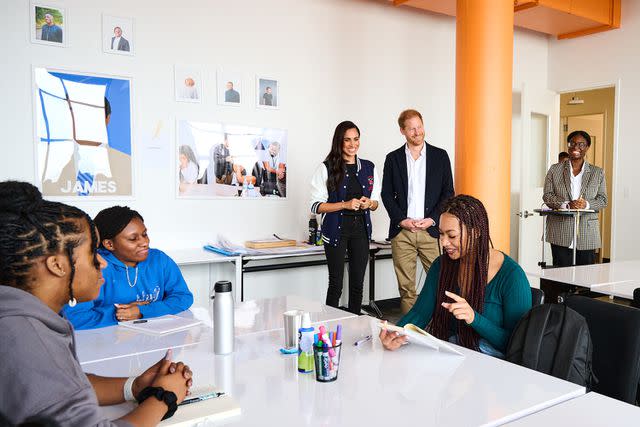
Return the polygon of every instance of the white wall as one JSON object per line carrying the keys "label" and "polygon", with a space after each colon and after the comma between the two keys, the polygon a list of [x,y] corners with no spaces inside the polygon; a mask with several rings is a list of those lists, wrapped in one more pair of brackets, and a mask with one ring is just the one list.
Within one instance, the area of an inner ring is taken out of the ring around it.
{"label": "white wall", "polygon": [[[385,154],[403,143],[395,120],[400,111],[411,106],[424,114],[428,140],[447,150],[454,161],[455,63],[455,19],[407,8],[393,8],[387,1],[343,0],[250,0],[241,2],[184,0],[178,3],[143,0],[134,1],[115,0],[104,3],[70,0],[63,2],[70,12],[67,33],[70,46],[65,49],[29,43],[29,9],[26,1],[9,0],[5,8],[4,37],[0,38],[0,52],[9,64],[2,67],[3,101],[0,106],[0,123],[6,134],[0,142],[0,179],[34,180],[31,67],[35,65],[133,77],[135,199],[125,202],[143,214],[155,246],[196,247],[222,233],[238,242],[275,233],[289,237],[304,238],[308,219],[308,185],[313,169],[327,154],[335,124],[347,118],[357,123],[363,133],[360,154],[382,168]],[[288,198],[284,200],[177,200],[175,196],[173,153],[175,117],[285,128],[289,130],[288,175]],[[256,72],[278,77],[281,83],[281,109],[277,111],[256,110],[251,103],[240,108],[218,107],[215,97],[215,70],[219,67],[245,72],[244,86],[253,94]],[[515,43],[514,88],[526,80],[546,80],[547,37],[517,30]],[[100,46],[101,14],[134,16],[137,45],[135,57],[103,54]],[[206,71],[203,104],[176,103],[173,99],[173,64],[200,64]],[[160,120],[171,128],[171,145],[157,149],[148,148],[149,137]],[[374,214],[374,237],[385,238],[389,221],[383,208]],[[93,215],[113,202],[78,200],[77,205]],[[390,268],[390,262],[380,263],[380,268]],[[396,284],[389,284],[392,293]]]}
{"label": "white wall", "polygon": [[637,157],[640,153],[635,125],[640,111],[640,80],[637,73],[640,68],[640,48],[637,41],[640,37],[640,2],[632,0],[622,0],[622,20],[620,29],[571,40],[551,41],[549,47],[549,87],[557,91],[566,91],[611,85],[620,82],[619,97],[616,101],[616,115],[619,125],[615,140],[617,151],[614,155],[613,186],[614,198],[612,228],[612,260],[637,259],[640,255],[637,245],[639,233],[634,213],[640,208],[640,187],[633,185],[640,181],[640,170],[637,166]]}

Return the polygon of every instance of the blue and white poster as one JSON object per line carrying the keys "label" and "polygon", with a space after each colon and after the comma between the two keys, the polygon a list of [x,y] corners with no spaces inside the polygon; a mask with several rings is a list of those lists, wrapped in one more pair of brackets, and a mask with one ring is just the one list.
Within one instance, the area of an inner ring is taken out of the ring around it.
{"label": "blue and white poster", "polygon": [[36,117],[37,179],[44,196],[97,197],[132,196],[131,81],[125,78],[102,77],[36,68],[34,72]]}

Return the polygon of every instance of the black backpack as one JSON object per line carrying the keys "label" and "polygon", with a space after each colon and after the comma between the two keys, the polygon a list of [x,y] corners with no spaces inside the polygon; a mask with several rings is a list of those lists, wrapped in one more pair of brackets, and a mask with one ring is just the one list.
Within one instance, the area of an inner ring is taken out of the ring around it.
{"label": "black backpack", "polygon": [[514,329],[507,349],[506,360],[537,371],[584,386],[589,390],[596,381],[592,368],[592,343],[588,325],[584,317],[572,309],[562,304],[543,304],[534,307],[523,316]]}

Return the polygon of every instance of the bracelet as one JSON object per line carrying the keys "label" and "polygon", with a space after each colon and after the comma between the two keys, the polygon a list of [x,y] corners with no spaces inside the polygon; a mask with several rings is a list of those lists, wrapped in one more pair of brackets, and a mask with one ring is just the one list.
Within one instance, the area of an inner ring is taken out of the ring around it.
{"label": "bracelet", "polygon": [[124,396],[125,401],[135,401],[136,399],[133,393],[133,384],[135,380],[137,377],[133,376],[128,378],[124,384],[123,388]]}
{"label": "bracelet", "polygon": [[176,394],[170,391],[166,391],[161,387],[157,387],[149,386],[141,391],[137,399],[139,404],[140,404],[150,397],[153,397],[167,405],[168,409],[164,416],[163,416],[162,420],[169,418],[176,412],[177,408],[177,398]]}

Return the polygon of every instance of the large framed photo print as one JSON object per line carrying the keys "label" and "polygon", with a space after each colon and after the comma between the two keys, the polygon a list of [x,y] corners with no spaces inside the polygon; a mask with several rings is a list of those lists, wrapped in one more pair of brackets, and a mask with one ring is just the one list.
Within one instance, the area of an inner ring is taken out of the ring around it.
{"label": "large framed photo print", "polygon": [[176,164],[175,175],[179,198],[286,198],[287,154],[288,143],[286,130],[215,122],[200,122],[185,120],[177,120]]}
{"label": "large framed photo print", "polygon": [[131,112],[131,80],[124,77],[111,77],[43,68],[34,68],[35,132],[37,182],[45,196],[80,197],[112,197],[133,196]]}

